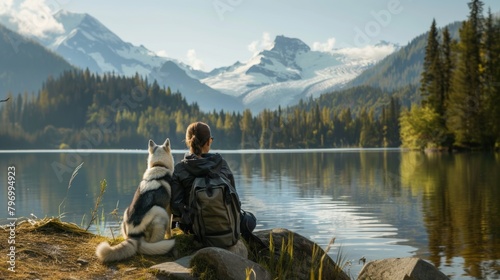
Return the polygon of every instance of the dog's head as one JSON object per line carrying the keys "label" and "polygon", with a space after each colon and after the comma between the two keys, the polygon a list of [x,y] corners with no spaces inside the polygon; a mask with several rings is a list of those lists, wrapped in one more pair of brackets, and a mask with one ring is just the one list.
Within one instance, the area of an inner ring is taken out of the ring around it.
{"label": "dog's head", "polygon": [[149,151],[148,162],[148,168],[151,168],[155,166],[160,166],[165,167],[170,170],[174,170],[174,162],[173,157],[171,151],[170,142],[168,137],[162,145],[157,145],[153,140],[149,140],[148,153]]}

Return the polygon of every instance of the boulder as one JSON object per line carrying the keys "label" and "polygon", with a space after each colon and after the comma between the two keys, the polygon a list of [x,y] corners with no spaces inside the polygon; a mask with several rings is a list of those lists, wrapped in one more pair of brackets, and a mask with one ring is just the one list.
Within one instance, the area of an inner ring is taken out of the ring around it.
{"label": "boulder", "polygon": [[163,275],[169,278],[191,280],[198,279],[191,275],[191,268],[189,268],[189,264],[193,256],[187,256],[177,260],[174,262],[167,262],[158,264],[151,267],[150,269],[157,271],[156,275]]}
{"label": "boulder", "polygon": [[[207,279],[226,279],[243,280],[247,279],[246,274],[250,273],[250,279],[261,279],[263,280],[272,279],[271,276],[263,267],[256,263],[224,249],[215,247],[208,247],[200,250],[194,254],[191,260],[190,265],[193,271],[193,275]],[[248,272],[249,268],[253,271]]]}
{"label": "boulder", "polygon": [[448,277],[431,264],[419,258],[408,257],[410,258],[392,258],[372,261],[366,264],[361,271],[357,280],[372,279],[414,280],[425,280],[429,279],[440,280],[445,280],[449,279]]}
{"label": "boulder", "polygon": [[235,245],[228,248],[226,249],[229,251],[245,259],[249,258],[248,257],[248,252],[247,248],[244,243],[240,240],[238,240],[238,241]]}
{"label": "boulder", "polygon": [[[157,270],[159,274],[178,279],[247,279],[247,275],[252,279],[332,279],[349,280],[349,276],[342,270],[320,246],[304,237],[286,229],[277,228],[269,230],[258,231],[250,238],[246,240],[246,244],[240,240],[236,245],[227,249],[208,247],[200,249],[191,239],[190,235],[185,236],[183,242],[176,242],[177,257],[187,256],[176,261],[156,265],[151,268]],[[265,268],[259,264],[265,264]]]}
{"label": "boulder", "polygon": [[[226,266],[228,270],[234,270],[238,265],[243,266],[241,276],[245,279],[245,272],[246,267],[255,267],[259,265],[248,260],[248,252],[244,243],[240,240],[238,243],[231,247],[224,249],[208,247],[203,250],[199,256],[197,253],[183,257],[173,262],[167,262],[155,265],[150,268],[155,271],[157,275],[167,276],[169,278],[190,280],[199,278],[194,276],[200,268],[207,269],[208,265],[218,263],[217,268],[209,271],[215,271],[217,276],[211,279],[230,279],[224,276],[228,274],[223,270]],[[197,254],[203,263],[204,261],[203,257],[211,259],[212,263],[206,262],[207,265],[199,265],[193,270],[191,266],[191,261]],[[254,268],[255,275],[265,275],[261,270],[265,270],[259,266],[259,268]],[[264,276],[256,278],[252,276],[250,279],[271,279]],[[183,247],[182,252],[188,252],[192,250],[184,248]],[[226,253],[214,253],[214,251],[218,252],[218,250],[226,251]],[[193,248],[198,248],[198,244],[193,244]],[[205,256],[207,251],[212,255]],[[205,279],[210,279],[210,277],[205,277]]]}
{"label": "boulder", "polygon": [[[284,268],[280,271],[276,272],[281,279],[310,279],[312,273],[315,279],[334,279],[347,280],[351,278],[336,264],[326,252],[315,243],[300,235],[286,229],[278,228],[274,229],[254,232],[254,235],[258,237],[266,246],[270,246],[270,237],[272,237],[274,252],[262,248],[263,246],[257,242],[249,242],[250,259],[257,263],[259,258],[267,258],[266,262],[273,266],[280,266]],[[282,273],[290,273],[285,275]]]}

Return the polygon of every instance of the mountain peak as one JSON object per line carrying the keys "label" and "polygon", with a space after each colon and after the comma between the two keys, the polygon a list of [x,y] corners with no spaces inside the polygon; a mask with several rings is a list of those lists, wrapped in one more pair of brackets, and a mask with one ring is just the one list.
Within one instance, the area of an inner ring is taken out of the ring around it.
{"label": "mountain peak", "polygon": [[66,32],[69,33],[75,29],[85,29],[94,33],[102,32],[103,33],[112,33],[108,28],[104,26],[101,22],[92,16],[86,13],[75,13],[64,10],[61,10],[54,15],[54,18],[64,26]]}
{"label": "mountain peak", "polygon": [[267,82],[262,82],[257,85],[268,84],[269,79],[275,82],[282,82],[301,79],[302,67],[297,62],[297,58],[311,50],[310,47],[300,40],[295,38],[291,38],[280,35],[275,38],[273,48],[270,50],[265,50],[260,53],[258,59],[253,61],[258,62],[249,67],[245,74],[248,75],[253,75],[257,74],[264,77],[268,77]]}
{"label": "mountain peak", "polygon": [[310,51],[310,47],[302,41],[299,39],[286,37],[282,35],[280,35],[275,38],[274,43],[274,47],[270,50],[272,51],[276,51],[280,52],[284,51],[288,52],[290,51],[295,53],[298,52],[308,52]]}
{"label": "mountain peak", "polygon": [[79,26],[84,19],[85,18],[90,15],[83,13],[75,13],[65,10],[61,10],[54,14],[54,18],[60,23],[63,25],[66,31],[70,31]]}

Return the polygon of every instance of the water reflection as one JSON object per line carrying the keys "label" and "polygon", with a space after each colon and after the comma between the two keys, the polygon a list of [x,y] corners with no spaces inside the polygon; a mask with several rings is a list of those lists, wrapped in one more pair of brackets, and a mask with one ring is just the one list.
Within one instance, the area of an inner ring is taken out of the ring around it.
{"label": "water reflection", "polygon": [[[423,194],[424,221],[428,234],[428,259],[437,266],[452,266],[457,259],[463,263],[464,275],[470,275],[474,277],[496,279],[500,277],[499,251],[500,247],[500,208],[499,204],[500,192],[500,168],[498,155],[475,153],[473,154],[459,154],[455,155],[437,154],[424,155],[420,154],[404,154],[401,166],[404,184],[415,191],[421,190]],[[407,162],[416,162],[418,168],[408,166]]]}
{"label": "water reflection", "polygon": [[[258,229],[281,227],[288,228],[316,241],[325,248],[331,238],[336,237],[336,248],[330,252],[335,259],[340,244],[344,253],[352,262],[351,275],[356,277],[361,267],[357,260],[363,256],[370,260],[389,257],[417,256],[427,259],[447,274],[456,279],[478,278],[500,279],[500,207],[498,201],[500,194],[500,158],[498,154],[465,153],[451,155],[393,151],[364,151],[349,151],[288,153],[228,153],[224,155],[236,175],[236,184],[245,208],[255,213],[259,220]],[[102,210],[105,215],[118,206],[120,213],[127,206],[146,166],[146,151],[139,153],[102,153],[81,155],[84,165],[68,190],[68,182],[74,167],[79,163],[74,155],[53,153],[33,154],[0,153],[0,168],[5,171],[9,165],[16,165],[17,202],[17,216],[28,216],[32,213],[40,217],[65,214],[65,220],[81,224],[84,216],[89,214],[99,190],[99,182],[106,178],[108,185]],[[1,200],[6,201],[6,172],[0,172]],[[176,162],[182,158],[182,153],[174,155]],[[2,208],[0,218],[6,217],[6,209]],[[107,214],[108,223],[115,221]]]}
{"label": "water reflection", "polygon": [[[499,155],[477,153],[451,154],[407,152],[366,152],[347,153],[311,153],[298,156],[294,154],[277,154],[241,155],[239,169],[247,181],[254,177],[260,178],[252,184],[262,184],[278,192],[282,190],[282,181],[287,186],[296,186],[293,190],[301,199],[281,209],[285,213],[296,212],[295,207],[309,211],[303,198],[313,197],[320,212],[328,214],[309,217],[314,223],[336,217],[328,222],[333,228],[328,229],[327,233],[346,237],[344,245],[349,246],[362,244],[368,250],[366,240],[359,241],[357,236],[351,235],[351,227],[358,233],[364,232],[363,228],[370,230],[370,225],[358,225],[360,211],[368,211],[369,221],[379,216],[381,223],[388,226],[383,230],[378,226],[374,237],[390,236],[401,243],[416,248],[411,254],[427,259],[450,276],[460,278],[479,278],[500,279],[499,251],[500,247],[500,207],[498,201],[500,194]],[[346,231],[346,223],[338,222],[344,214],[339,198],[346,198],[349,227]],[[329,199],[327,207],[322,207],[318,200]],[[288,199],[276,193],[269,193],[280,199]]]}

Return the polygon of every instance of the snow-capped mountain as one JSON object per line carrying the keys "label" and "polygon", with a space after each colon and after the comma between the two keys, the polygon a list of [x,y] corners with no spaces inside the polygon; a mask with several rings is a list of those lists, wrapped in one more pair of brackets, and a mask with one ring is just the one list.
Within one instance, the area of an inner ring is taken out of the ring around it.
{"label": "snow-capped mountain", "polygon": [[262,51],[246,63],[237,63],[229,67],[212,71],[209,76],[200,80],[209,86],[226,94],[239,97],[245,107],[257,112],[263,109],[276,109],[279,105],[283,106],[296,104],[299,100],[318,96],[323,93],[332,91],[340,87],[385,56],[393,52],[397,46],[384,42],[369,48],[372,53],[359,49],[340,49],[329,52],[312,51],[308,45],[298,39],[281,36],[277,36],[271,49]]}
{"label": "snow-capped mountain", "polygon": [[238,99],[232,96],[225,95],[215,90],[186,74],[186,71],[180,67],[173,61],[167,61],[159,69],[153,69],[149,75],[150,80],[156,80],[159,84],[170,85],[175,85],[175,89],[171,87],[172,90],[181,92],[188,102],[191,103],[196,102],[204,111],[219,110],[224,109],[225,111],[229,110],[234,111],[243,111],[243,107]]}
{"label": "snow-capped mountain", "polygon": [[138,72],[141,75],[147,75],[155,67],[160,67],[166,59],[158,56],[143,46],[135,46],[122,40],[116,35],[102,24],[98,20],[87,14],[72,13],[67,11],[62,10],[54,15],[54,19],[61,23],[64,28],[64,32],[59,34],[51,34],[45,38],[39,39],[44,45],[62,56],[72,64],[81,68],[89,68],[90,71],[99,73],[112,72],[116,74],[131,76]]}
{"label": "snow-capped mountain", "polygon": [[59,11],[53,18],[63,26],[63,31],[46,34],[43,38],[33,36],[33,38],[60,55],[75,66],[98,73],[114,73],[118,75],[132,76],[137,73],[152,80],[156,80],[162,86],[169,86],[173,92],[180,91],[189,103],[197,102],[203,111],[222,110],[240,111],[247,107],[256,113],[264,109],[274,109],[281,105],[283,107],[296,104],[299,100],[318,96],[323,93],[335,90],[354,78],[378,61],[395,50],[396,46],[386,43],[369,47],[365,50],[352,48],[338,49],[327,52],[313,50],[299,39],[277,36],[271,49],[262,51],[246,62],[237,62],[232,65],[215,69],[207,73],[195,69],[172,58],[160,57],[143,46],[135,46],[122,40],[91,15]]}
{"label": "snow-capped mountain", "polygon": [[160,85],[170,87],[172,91],[180,91],[189,103],[197,102],[201,109],[205,111],[227,109],[241,111],[242,107],[240,102],[209,87],[192,78],[201,75],[189,66],[168,58],[158,56],[143,46],[135,46],[122,40],[96,19],[87,14],[72,13],[67,11],[60,11],[53,16],[64,28],[64,32],[37,39],[48,48],[59,54],[72,64],[83,69],[88,68],[91,72],[102,73],[114,73],[118,75],[132,76],[137,73],[142,76],[157,80]]}

